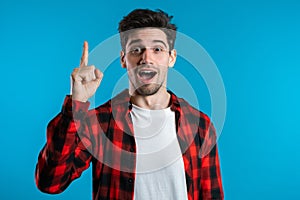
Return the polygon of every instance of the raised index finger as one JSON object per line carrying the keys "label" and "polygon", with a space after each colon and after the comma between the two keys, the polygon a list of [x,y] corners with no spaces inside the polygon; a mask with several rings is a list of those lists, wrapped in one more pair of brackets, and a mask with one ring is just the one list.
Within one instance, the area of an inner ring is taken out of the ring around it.
{"label": "raised index finger", "polygon": [[87,66],[88,62],[88,43],[89,42],[85,41],[84,40],[83,51],[80,63],[80,67],[85,66]]}

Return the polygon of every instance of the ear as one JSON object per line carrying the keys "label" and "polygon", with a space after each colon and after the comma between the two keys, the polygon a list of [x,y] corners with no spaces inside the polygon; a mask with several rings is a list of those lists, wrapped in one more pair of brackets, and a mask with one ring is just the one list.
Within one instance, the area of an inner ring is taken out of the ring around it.
{"label": "ear", "polygon": [[174,49],[172,50],[171,51],[169,57],[169,67],[173,67],[176,61],[177,55],[177,53],[175,49]]}
{"label": "ear", "polygon": [[122,68],[126,68],[127,67],[126,64],[125,58],[125,54],[123,50],[121,50],[120,55],[120,60]]}

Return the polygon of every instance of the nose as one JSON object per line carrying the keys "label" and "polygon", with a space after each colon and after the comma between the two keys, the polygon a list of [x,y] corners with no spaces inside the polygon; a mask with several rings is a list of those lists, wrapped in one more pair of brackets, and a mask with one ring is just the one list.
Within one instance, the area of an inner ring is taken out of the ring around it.
{"label": "nose", "polygon": [[152,64],[152,60],[151,58],[152,54],[151,53],[151,49],[147,48],[145,48],[143,53],[142,54],[140,62],[140,64]]}

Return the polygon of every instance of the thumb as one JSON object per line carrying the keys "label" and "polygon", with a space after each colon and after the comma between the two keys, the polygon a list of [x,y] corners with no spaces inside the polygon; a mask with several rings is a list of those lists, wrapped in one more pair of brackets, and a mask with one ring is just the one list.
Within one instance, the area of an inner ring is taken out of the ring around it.
{"label": "thumb", "polygon": [[95,77],[95,81],[94,79],[93,81],[98,83],[100,86],[100,82],[101,82],[104,75],[103,74],[99,69],[95,69],[94,72],[96,79]]}

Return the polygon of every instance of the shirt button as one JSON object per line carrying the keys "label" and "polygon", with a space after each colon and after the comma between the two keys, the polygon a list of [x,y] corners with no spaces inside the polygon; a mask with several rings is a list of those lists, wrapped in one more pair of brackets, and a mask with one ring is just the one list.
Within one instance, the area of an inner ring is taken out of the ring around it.
{"label": "shirt button", "polygon": [[129,178],[128,181],[130,184],[133,183],[133,179],[131,178]]}
{"label": "shirt button", "polygon": [[82,110],[80,110],[78,111],[79,117],[82,117],[84,113]]}

